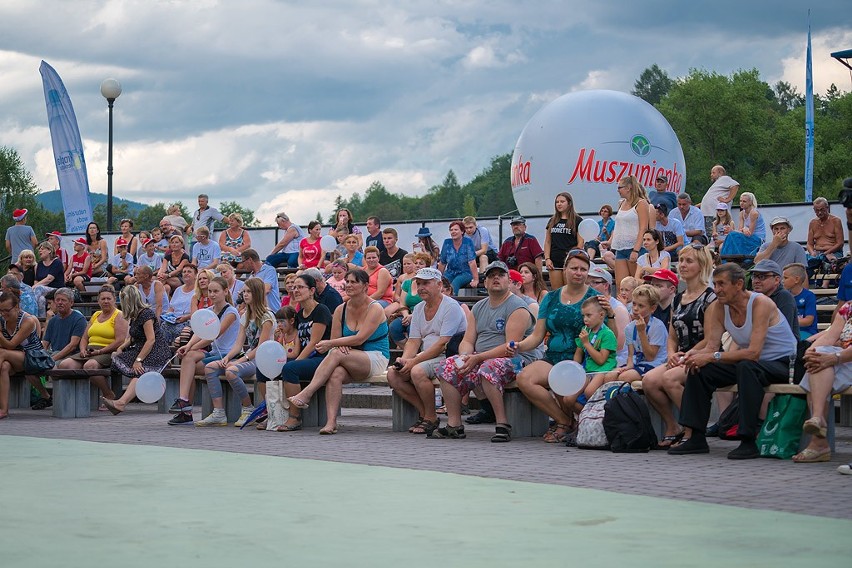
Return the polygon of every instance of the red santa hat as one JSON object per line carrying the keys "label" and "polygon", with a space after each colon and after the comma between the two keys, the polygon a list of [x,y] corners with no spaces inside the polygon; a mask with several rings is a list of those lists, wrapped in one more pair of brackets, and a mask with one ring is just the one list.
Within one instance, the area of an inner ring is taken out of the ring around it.
{"label": "red santa hat", "polygon": [[20,221],[24,219],[28,213],[28,209],[17,209],[13,211],[13,219],[15,222]]}

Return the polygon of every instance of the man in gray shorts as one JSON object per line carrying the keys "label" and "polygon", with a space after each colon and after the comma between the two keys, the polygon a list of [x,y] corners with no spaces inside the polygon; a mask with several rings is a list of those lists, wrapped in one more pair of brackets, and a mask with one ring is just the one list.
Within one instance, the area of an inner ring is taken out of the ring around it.
{"label": "man in gray shorts", "polygon": [[417,409],[419,419],[408,431],[417,434],[430,434],[440,425],[435,406],[435,388],[432,381],[446,360],[446,348],[452,338],[464,333],[467,327],[465,314],[458,302],[441,292],[441,272],[433,268],[422,268],[415,273],[414,281],[418,294],[423,300],[413,310],[408,340],[405,345],[403,353],[388,371],[388,383],[401,397]]}

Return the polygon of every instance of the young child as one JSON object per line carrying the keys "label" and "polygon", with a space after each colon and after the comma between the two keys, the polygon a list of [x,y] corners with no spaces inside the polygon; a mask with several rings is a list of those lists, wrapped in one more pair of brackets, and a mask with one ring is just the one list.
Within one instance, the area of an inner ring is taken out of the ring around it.
{"label": "young child", "polygon": [[152,238],[149,237],[141,240],[142,246],[137,254],[136,266],[149,266],[155,274],[161,267],[163,260],[163,255],[156,251],[156,244]]}
{"label": "young child", "polygon": [[581,306],[584,326],[581,330],[577,339],[574,360],[583,365],[587,373],[596,373],[587,384],[583,392],[578,395],[563,397],[563,402],[567,408],[573,408],[577,411],[581,410],[589,398],[602,384],[607,372],[616,368],[617,339],[613,331],[604,323],[606,312],[598,300],[596,295],[585,300]]}
{"label": "young child", "polygon": [[169,252],[169,244],[168,239],[164,238],[161,229],[158,227],[156,227],[151,230],[151,238],[155,243],[155,247],[156,251],[161,253],[164,255]]}
{"label": "young child", "polygon": [[74,241],[74,253],[71,258],[65,277],[67,287],[74,287],[80,291],[85,291],[85,283],[90,281],[92,273],[91,261],[91,257],[87,250],[87,241],[83,236]]}
{"label": "young child", "polygon": [[617,297],[627,308],[628,312],[632,312],[632,294],[634,289],[639,285],[639,281],[634,276],[628,276],[623,279],[619,285],[619,289]]}
{"label": "young child", "polygon": [[290,306],[282,306],[276,314],[277,326],[273,336],[275,340],[284,346],[288,361],[296,359],[299,355],[301,346],[298,338],[298,334],[295,321],[296,317],[296,311]]}
{"label": "young child", "polygon": [[731,216],[728,204],[723,202],[719,202],[716,211],[716,217],[712,225],[712,237],[717,251],[721,249],[722,244],[727,236],[730,232],[736,230],[736,226]]}
{"label": "young child", "polygon": [[107,269],[111,276],[107,278],[107,283],[114,286],[118,291],[122,286],[134,284],[135,280],[133,277],[134,269],[134,259],[132,254],[127,251],[128,242],[123,238],[119,237],[116,241],[115,245],[118,252],[110,259],[110,263]]}
{"label": "young child", "polygon": [[800,339],[804,340],[818,332],[816,295],[805,287],[807,281],[807,271],[805,265],[800,263],[792,263],[784,267],[783,274],[783,286],[794,296],[797,306],[800,329]]}
{"label": "young child", "polygon": [[655,287],[647,284],[641,284],[634,289],[632,295],[632,320],[628,323],[625,333],[625,342],[628,347],[628,357],[626,366],[619,368],[607,373],[601,384],[608,381],[620,381],[631,382],[640,379],[648,371],[653,368],[666,363],[668,331],[665,325],[658,319],[652,316],[659,302],[659,293]]}
{"label": "young child", "polygon": [[342,260],[335,260],[330,266],[332,276],[327,279],[327,284],[339,292],[344,301],[348,299],[345,292],[345,274],[348,269],[347,263]]}

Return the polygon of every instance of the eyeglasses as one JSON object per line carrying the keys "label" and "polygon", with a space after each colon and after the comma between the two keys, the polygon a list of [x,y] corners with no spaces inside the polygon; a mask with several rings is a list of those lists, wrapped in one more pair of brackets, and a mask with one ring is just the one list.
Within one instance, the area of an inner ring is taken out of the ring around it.
{"label": "eyeglasses", "polygon": [[309,289],[309,287],[304,285],[300,285],[292,284],[293,285],[289,285],[289,288],[296,290],[305,289]]}
{"label": "eyeglasses", "polygon": [[772,277],[778,277],[779,275],[772,273],[753,273],[752,276],[752,280],[757,280],[761,281]]}
{"label": "eyeglasses", "polygon": [[589,284],[593,286],[608,285],[608,283],[606,280],[598,279],[589,279]]}

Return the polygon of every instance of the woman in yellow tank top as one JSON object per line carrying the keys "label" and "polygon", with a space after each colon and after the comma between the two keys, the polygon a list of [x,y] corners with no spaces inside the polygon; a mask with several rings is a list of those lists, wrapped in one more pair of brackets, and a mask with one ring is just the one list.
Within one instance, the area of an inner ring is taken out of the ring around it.
{"label": "woman in yellow tank top", "polygon": [[[98,304],[101,309],[93,314],[87,328],[80,341],[78,354],[62,360],[59,365],[59,369],[84,369],[91,370],[100,369],[109,370],[112,363],[111,355],[126,339],[128,331],[128,323],[116,306],[116,299],[114,287],[105,284],[100,290],[98,296]],[[106,376],[108,372],[103,376],[94,376],[89,379],[91,383],[99,388],[104,397],[111,400],[117,395],[112,391]]]}

